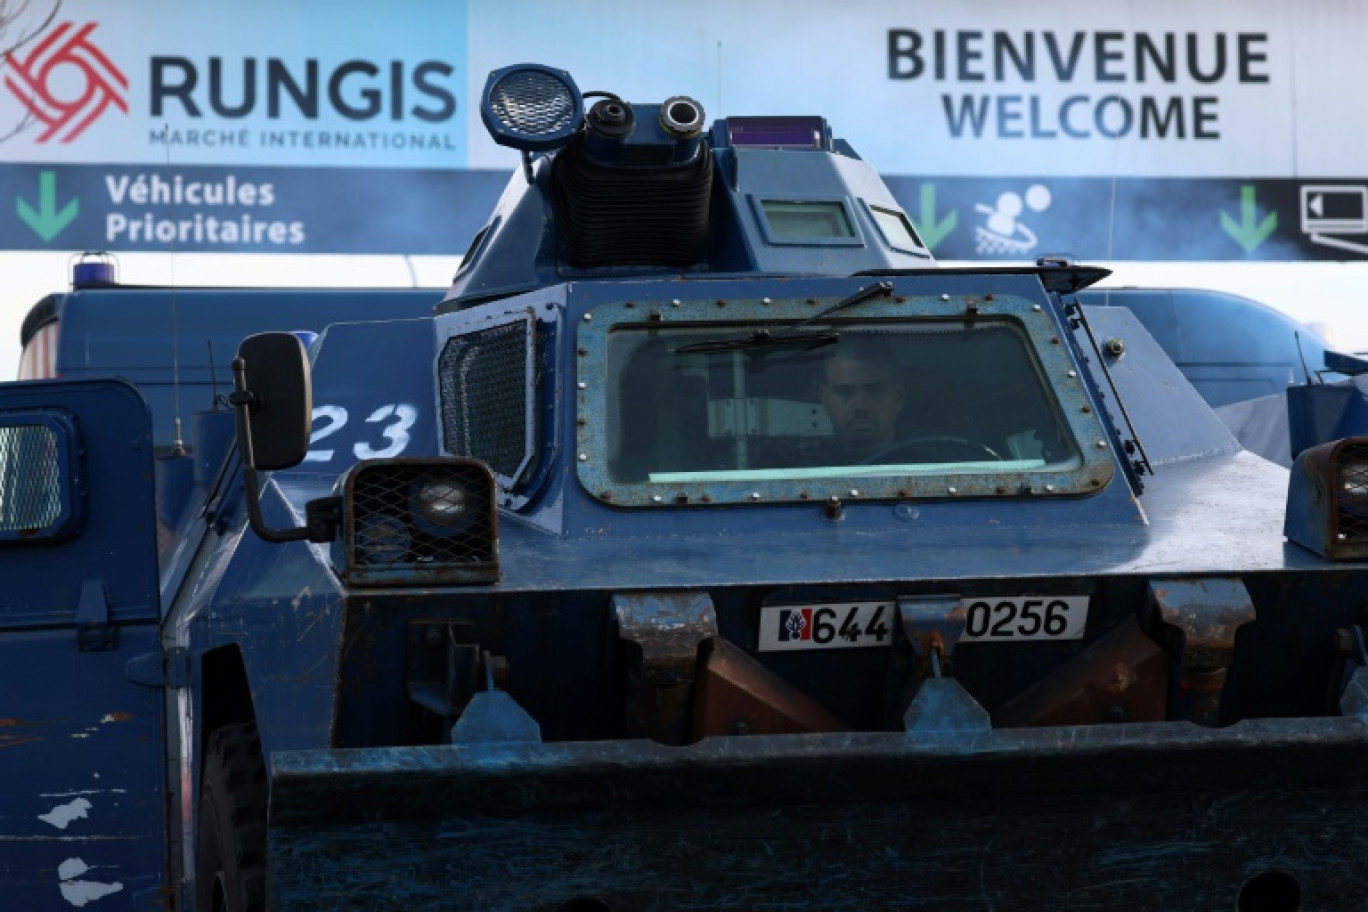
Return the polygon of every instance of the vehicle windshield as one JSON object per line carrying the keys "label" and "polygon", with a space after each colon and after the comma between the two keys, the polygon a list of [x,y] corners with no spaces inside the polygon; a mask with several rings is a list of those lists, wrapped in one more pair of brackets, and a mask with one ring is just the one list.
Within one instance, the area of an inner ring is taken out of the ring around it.
{"label": "vehicle windshield", "polygon": [[792,343],[726,350],[687,351],[689,344],[755,332],[755,327],[683,326],[614,328],[607,338],[606,449],[609,479],[618,484],[793,480],[939,474],[1014,473],[1067,470],[1080,465],[1079,451],[1021,328],[1010,320],[986,319],[970,323],[960,320],[842,322],[836,334]]}

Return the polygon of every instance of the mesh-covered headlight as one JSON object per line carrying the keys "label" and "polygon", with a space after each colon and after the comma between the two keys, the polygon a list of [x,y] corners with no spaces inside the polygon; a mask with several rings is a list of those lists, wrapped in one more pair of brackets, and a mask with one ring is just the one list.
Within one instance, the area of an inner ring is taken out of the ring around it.
{"label": "mesh-covered headlight", "polygon": [[385,565],[403,562],[411,550],[412,538],[407,526],[399,517],[384,513],[376,513],[366,517],[356,524],[354,540],[354,550],[357,561],[364,565]]}
{"label": "mesh-covered headlight", "polygon": [[1358,437],[1332,442],[1309,448],[1298,455],[1291,471],[1285,520],[1285,535],[1289,540],[1332,559],[1368,560],[1368,438]]}
{"label": "mesh-covered headlight", "polygon": [[472,460],[393,459],[364,462],[347,475],[344,486],[344,576],[350,585],[448,585],[492,582],[498,578],[495,480],[485,464]]}
{"label": "mesh-covered headlight", "polygon": [[460,531],[479,518],[472,513],[472,508],[481,498],[472,494],[469,481],[454,473],[439,469],[420,475],[411,486],[410,505],[414,520],[421,527],[439,535]]}
{"label": "mesh-covered headlight", "polygon": [[533,64],[520,64],[493,71],[487,81],[481,105],[482,119],[495,143],[526,151],[546,151],[560,147],[581,127],[584,115],[582,95],[570,75],[564,71]]}

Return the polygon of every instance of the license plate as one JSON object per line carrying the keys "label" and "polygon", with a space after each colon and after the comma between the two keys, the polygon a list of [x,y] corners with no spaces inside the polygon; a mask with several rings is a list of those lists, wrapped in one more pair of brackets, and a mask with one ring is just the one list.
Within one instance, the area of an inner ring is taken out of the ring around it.
{"label": "license plate", "polygon": [[[762,608],[759,652],[887,646],[892,642],[897,613],[894,602],[859,602],[815,605],[771,605]],[[961,640],[970,642],[1075,640],[1083,637],[1086,627],[1090,597],[1083,596],[998,596],[987,598],[965,598],[959,603],[966,619]]]}
{"label": "license plate", "polygon": [[762,608],[759,651],[782,651],[886,646],[892,642],[897,612],[893,602],[859,602],[849,603],[806,605],[771,605]]}
{"label": "license plate", "polygon": [[1074,640],[1084,637],[1090,596],[1007,596],[962,599],[961,607],[965,615],[965,626],[961,641],[1017,641]]}

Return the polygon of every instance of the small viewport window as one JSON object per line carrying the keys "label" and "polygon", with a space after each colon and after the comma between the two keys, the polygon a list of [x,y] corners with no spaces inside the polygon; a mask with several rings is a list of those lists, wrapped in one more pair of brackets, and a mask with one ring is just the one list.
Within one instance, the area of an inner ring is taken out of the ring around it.
{"label": "small viewport window", "polygon": [[493,225],[490,224],[483,227],[474,237],[463,257],[461,262],[457,270],[458,273],[463,273],[473,264],[480,251],[481,246],[484,240]]}
{"label": "small viewport window", "polygon": [[0,543],[60,538],[70,531],[75,519],[71,497],[73,486],[70,461],[74,431],[69,420],[48,413],[0,418]]}
{"label": "small viewport window", "polygon": [[827,239],[854,238],[854,231],[844,205],[838,201],[763,200],[761,204],[772,236],[778,238]]}
{"label": "small viewport window", "polygon": [[925,246],[906,215],[900,211],[883,208],[871,205],[869,208],[875,221],[889,246],[898,249],[924,249]]}

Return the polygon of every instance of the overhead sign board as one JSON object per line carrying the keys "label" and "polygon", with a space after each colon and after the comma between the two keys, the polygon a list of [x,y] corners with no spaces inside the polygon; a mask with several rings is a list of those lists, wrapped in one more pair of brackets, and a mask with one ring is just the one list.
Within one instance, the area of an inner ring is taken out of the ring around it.
{"label": "overhead sign board", "polygon": [[10,215],[0,222],[0,247],[443,253],[462,251],[518,162],[484,135],[476,97],[490,69],[535,60],[568,69],[584,89],[606,89],[644,103],[683,93],[701,101],[710,114],[820,114],[886,177],[939,256],[1026,259],[1047,251],[1114,259],[1291,259],[1368,257],[1368,169],[1359,151],[1368,137],[1368,109],[1349,95],[1368,79],[1368,58],[1358,47],[1368,15],[1358,4],[1238,0],[1200,4],[1057,0],[1042,12],[1009,0],[867,1],[824,16],[794,16],[786,0],[654,6],[607,0],[572,10],[548,0],[503,0],[498,4],[416,0],[379,9],[373,3],[246,0],[230,5],[203,2],[36,0],[4,36],[14,48],[0,67],[0,184]]}
{"label": "overhead sign board", "polygon": [[[130,0],[116,5],[88,0],[66,0],[60,6],[33,0],[24,20],[31,25],[46,11],[57,10],[51,23],[9,54],[1,70],[0,123],[29,125],[0,148],[0,159],[50,162],[167,165],[219,164],[269,166],[455,168],[467,162],[466,14],[462,2],[423,2],[378,12],[372,4],[246,1],[229,5],[162,0]],[[4,36],[10,42],[23,34],[12,27]]]}

